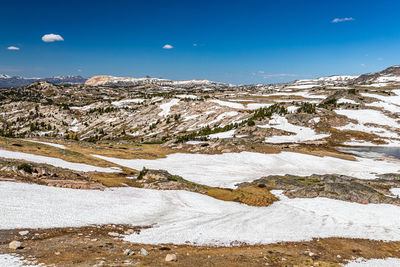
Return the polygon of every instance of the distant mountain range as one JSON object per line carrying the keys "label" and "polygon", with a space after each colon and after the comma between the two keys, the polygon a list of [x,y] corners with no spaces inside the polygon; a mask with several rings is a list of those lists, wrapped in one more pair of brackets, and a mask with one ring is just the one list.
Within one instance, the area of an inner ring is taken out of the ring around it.
{"label": "distant mountain range", "polygon": [[[78,76],[58,76],[46,78],[26,78],[18,76],[12,76],[0,74],[0,88],[4,88],[25,86],[38,81],[44,81],[56,84],[84,84],[90,86],[126,87],[131,87],[145,85],[152,85],[182,88],[209,88],[223,88],[232,87],[233,85],[225,83],[217,82],[201,79],[175,81],[166,79],[156,78],[151,78],[117,77],[105,75],[98,75],[88,79]],[[400,65],[392,66],[382,71],[374,73],[370,73],[359,75],[335,75],[327,77],[323,77],[314,79],[306,79],[298,80],[288,83],[282,84],[283,87],[289,85],[295,88],[302,89],[306,88],[326,86],[362,85],[379,87],[396,85],[400,85]]]}
{"label": "distant mountain range", "polygon": [[0,75],[0,88],[5,88],[14,87],[25,86],[38,81],[45,81],[57,84],[72,84],[85,83],[87,79],[80,76],[57,76],[46,78],[27,78],[19,76],[12,76],[1,74]]}
{"label": "distant mountain range", "polygon": [[201,79],[187,80],[183,80],[175,81],[166,79],[156,78],[148,78],[118,77],[103,75],[99,75],[91,78],[86,81],[85,84],[91,86],[138,86],[143,85],[152,84],[160,86],[183,87],[187,88],[197,86],[217,86],[226,87],[231,85],[228,84]]}

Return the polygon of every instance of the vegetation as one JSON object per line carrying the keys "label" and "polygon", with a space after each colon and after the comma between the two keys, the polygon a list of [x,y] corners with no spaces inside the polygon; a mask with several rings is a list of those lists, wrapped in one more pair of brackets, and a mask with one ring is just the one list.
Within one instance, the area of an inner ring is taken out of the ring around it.
{"label": "vegetation", "polygon": [[28,173],[32,173],[33,172],[33,168],[30,164],[26,163],[23,163],[19,164],[17,168],[19,169],[17,170],[22,170]]}

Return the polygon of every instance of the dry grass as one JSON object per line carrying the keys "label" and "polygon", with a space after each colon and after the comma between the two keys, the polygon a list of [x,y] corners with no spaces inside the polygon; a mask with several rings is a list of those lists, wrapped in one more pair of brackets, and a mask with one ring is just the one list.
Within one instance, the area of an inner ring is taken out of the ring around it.
{"label": "dry grass", "polygon": [[253,187],[248,187],[244,188],[238,189],[233,189],[211,188],[209,189],[206,194],[212,197],[220,200],[229,201],[233,201],[246,204],[250,206],[268,206],[274,202],[278,200],[273,194],[271,194],[269,190],[265,188]]}

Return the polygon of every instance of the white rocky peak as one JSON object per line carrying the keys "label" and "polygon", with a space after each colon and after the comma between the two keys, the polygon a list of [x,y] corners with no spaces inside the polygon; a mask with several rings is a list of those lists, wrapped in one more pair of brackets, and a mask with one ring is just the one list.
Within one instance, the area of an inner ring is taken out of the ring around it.
{"label": "white rocky peak", "polygon": [[155,84],[163,86],[180,86],[201,85],[219,84],[221,83],[214,82],[207,80],[201,79],[187,80],[175,81],[166,79],[154,78],[146,78],[124,77],[117,77],[105,75],[99,75],[93,77],[86,81],[86,85],[96,86],[101,85],[111,85],[115,84],[124,85],[132,85],[151,84]]}

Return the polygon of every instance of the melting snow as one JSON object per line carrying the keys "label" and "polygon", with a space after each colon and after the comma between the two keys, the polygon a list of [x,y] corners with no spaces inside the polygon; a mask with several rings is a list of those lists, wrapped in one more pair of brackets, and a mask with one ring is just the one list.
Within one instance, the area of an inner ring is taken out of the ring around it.
{"label": "melting snow", "polygon": [[340,110],[336,110],[334,111],[338,114],[343,115],[351,119],[356,120],[362,124],[369,123],[373,124],[386,125],[390,127],[400,128],[400,124],[394,119],[389,117],[378,111],[374,110],[367,109],[361,110],[350,110],[342,109]]}
{"label": "melting snow", "polygon": [[210,102],[212,102],[222,106],[226,106],[232,108],[240,109],[244,109],[244,106],[242,104],[238,103],[234,103],[226,101],[218,100],[210,100]]}
{"label": "melting snow", "polygon": [[178,99],[172,99],[170,102],[166,103],[160,105],[160,108],[163,110],[157,115],[161,116],[163,116],[165,117],[169,115],[171,107],[178,104],[180,100]]}
{"label": "melting snow", "polygon": [[264,142],[271,143],[293,143],[318,140],[325,138],[330,136],[327,134],[316,134],[314,130],[311,128],[294,125],[288,122],[286,118],[275,114],[267,125],[258,125],[258,127],[263,128],[273,128],[282,130],[287,132],[296,133],[293,135],[286,135],[267,137]]}
{"label": "melting snow", "polygon": [[144,167],[152,169],[164,169],[173,174],[179,175],[190,181],[210,186],[234,188],[237,183],[252,181],[261,177],[271,175],[283,175],[287,174],[300,175],[323,174],[340,174],[347,175],[363,179],[373,179],[377,177],[377,174],[388,173],[399,173],[399,161],[375,161],[371,159],[359,158],[355,161],[351,161],[332,157],[323,157],[291,152],[283,152],[276,154],[266,154],[251,152],[242,152],[240,153],[227,153],[214,155],[202,154],[190,154],[178,153],[167,155],[167,157],[153,160],[139,159],[121,159],[95,155],[95,156],[122,166],[140,170]]}
{"label": "melting snow", "polygon": [[69,162],[58,158],[50,157],[43,156],[25,153],[19,152],[11,151],[0,149],[0,157],[12,159],[24,160],[32,162],[39,163],[48,164],[53,166],[58,167],[69,169],[77,171],[88,172],[121,172],[120,168],[116,167],[107,168],[101,167],[80,163]]}
{"label": "melting snow", "polygon": [[210,134],[209,137],[209,138],[213,139],[220,138],[218,139],[232,138],[234,136],[235,130],[234,128],[233,130],[231,130],[224,132],[214,134]]}
{"label": "melting snow", "polygon": [[[324,198],[297,198],[293,199],[283,198],[268,207],[252,207],[238,203],[218,200],[207,196],[191,192],[170,190],[164,191],[134,188],[114,188],[103,191],[56,188],[30,184],[4,182],[0,182],[0,202],[3,208],[0,223],[0,229],[33,228],[75,227],[93,224],[108,224],[154,225],[152,228],[141,230],[140,234],[135,234],[124,237],[127,241],[152,244],[167,243],[183,244],[187,242],[199,245],[213,244],[218,245],[232,245],[246,242],[250,244],[271,243],[282,241],[298,241],[329,237],[364,238],[380,240],[400,240],[400,207],[386,204],[370,204],[366,205]],[[29,201],[25,200],[29,192]]]}
{"label": "melting snow", "polygon": [[143,103],[144,101],[144,99],[124,99],[126,100],[115,101],[111,103],[111,104],[119,107],[124,106],[131,103]]}
{"label": "melting snow", "polygon": [[347,267],[391,267],[400,266],[400,260],[399,258],[395,258],[375,259],[368,259],[370,260],[360,258],[358,259],[350,262],[345,265]]}
{"label": "melting snow", "polygon": [[41,141],[31,140],[23,140],[29,142],[30,142],[43,144],[51,146],[62,149],[66,149],[68,148],[63,145],[54,143],[53,143]]}

